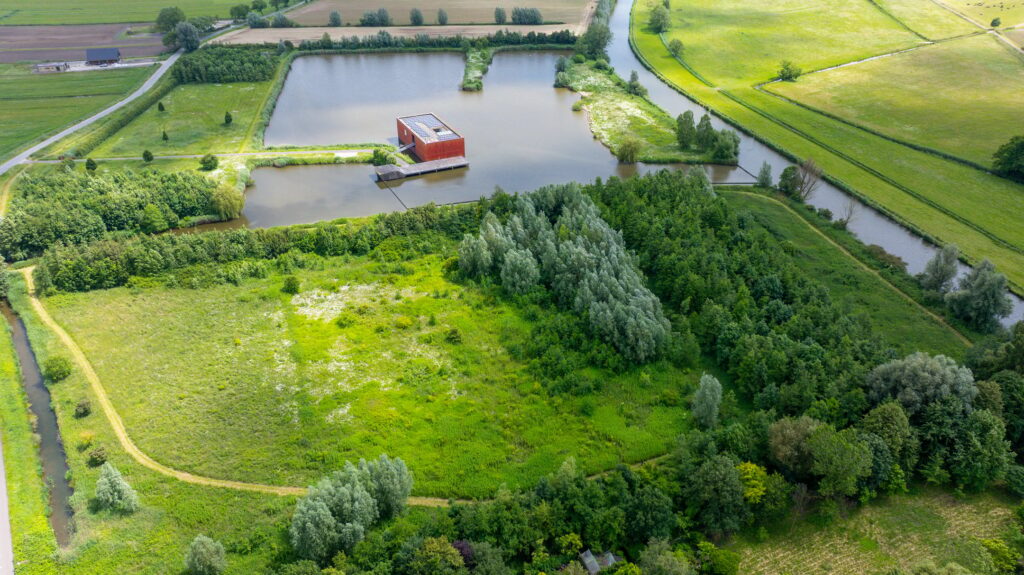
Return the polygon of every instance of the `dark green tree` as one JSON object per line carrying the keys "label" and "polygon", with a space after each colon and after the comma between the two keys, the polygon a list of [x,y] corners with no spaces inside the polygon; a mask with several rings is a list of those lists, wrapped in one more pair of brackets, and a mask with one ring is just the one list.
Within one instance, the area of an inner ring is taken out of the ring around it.
{"label": "dark green tree", "polygon": [[91,173],[95,172],[98,166],[97,162],[91,158],[87,158],[85,165],[85,169]]}
{"label": "dark green tree", "polygon": [[158,32],[163,33],[171,32],[175,28],[177,24],[186,20],[184,12],[179,7],[169,7],[161,9],[156,19],[155,28]]}
{"label": "dark green tree", "polygon": [[696,128],[693,113],[688,110],[678,116],[676,120],[676,133],[677,141],[681,149],[688,150],[696,143]]}
{"label": "dark green tree", "polygon": [[224,115],[224,125],[229,125],[232,123],[233,119],[231,114],[230,111],[226,111]]}
{"label": "dark green tree", "polygon": [[195,26],[188,22],[181,22],[176,25],[174,31],[177,42],[185,52],[192,52],[198,49],[201,41],[199,32]]}
{"label": "dark green tree", "polygon": [[412,575],[456,575],[467,574],[462,555],[454,548],[446,536],[426,538],[420,547],[414,553],[408,571]]}
{"label": "dark green tree", "polygon": [[795,81],[802,74],[802,70],[790,61],[785,59],[780,65],[778,76],[779,80],[791,82]]}
{"label": "dark green tree", "polygon": [[749,510],[744,499],[744,488],[734,461],[725,456],[716,454],[704,462],[688,480],[688,484],[684,486],[691,513],[708,532],[716,536],[722,536],[739,530],[749,517]]}
{"label": "dark green tree", "polygon": [[757,180],[757,186],[766,189],[772,188],[772,169],[770,164],[766,161],[764,161],[758,173]]}
{"label": "dark green tree", "polygon": [[957,290],[946,294],[946,302],[952,313],[979,331],[990,332],[998,329],[1000,319],[1008,316],[1012,310],[1012,302],[1007,294],[1007,278],[997,271],[991,262],[985,259],[965,276],[960,282]]}
{"label": "dark green tree", "polygon": [[923,289],[940,294],[948,292],[953,285],[953,281],[957,273],[959,254],[958,248],[953,244],[947,244],[927,263],[924,271],[918,275],[918,279]]}
{"label": "dark green tree", "polygon": [[95,499],[100,508],[109,509],[123,513],[132,513],[139,508],[139,502],[136,493],[113,465],[108,462],[103,464],[95,489]]}
{"label": "dark green tree", "polygon": [[144,162],[148,163],[152,162],[154,157],[151,151],[147,149],[148,150],[144,150],[142,154],[142,158]]}
{"label": "dark green tree", "polygon": [[813,432],[808,440],[808,445],[813,461],[811,469],[814,474],[820,477],[819,490],[824,496],[853,496],[857,491],[858,480],[869,475],[871,471],[872,455],[868,445],[857,436],[856,430],[849,428],[837,432],[830,426],[820,426]]}
{"label": "dark green tree", "polygon": [[668,44],[669,52],[676,58],[681,58],[683,54],[684,50],[684,46],[682,42],[677,38],[673,38]]}
{"label": "dark green tree", "polygon": [[342,18],[340,12],[335,10],[330,13],[329,17],[328,26],[333,27],[342,27]]}
{"label": "dark green tree", "polygon": [[496,24],[503,25],[507,22],[507,14],[505,9],[501,7],[496,7],[494,13],[494,19]]}
{"label": "dark green tree", "polygon": [[422,12],[419,8],[413,8],[410,12],[410,23],[414,26],[422,26],[424,22],[424,18]]}
{"label": "dark green tree", "polygon": [[447,12],[443,9],[439,9],[437,13],[437,23],[443,26],[448,24],[448,17]]}
{"label": "dark green tree", "polygon": [[211,171],[216,169],[219,165],[219,161],[217,157],[212,154],[205,154],[200,160],[200,166],[202,170],[207,171]]}
{"label": "dark green tree", "polygon": [[717,139],[717,133],[712,126],[709,114],[704,113],[699,122],[696,129],[696,143],[699,150],[704,151],[710,151],[714,145]]}
{"label": "dark green tree", "polygon": [[230,8],[229,13],[232,19],[236,21],[240,21],[244,20],[250,9],[247,4],[238,4]]}
{"label": "dark green tree", "polygon": [[649,13],[648,27],[655,33],[660,34],[669,30],[671,26],[671,18],[668,9],[663,5],[658,5]]}
{"label": "dark green tree", "polygon": [[167,133],[165,129],[162,133],[161,137],[162,141],[166,141],[165,142],[169,140],[168,134]]}
{"label": "dark green tree", "polygon": [[267,3],[263,0],[253,0],[251,4],[252,10],[261,13],[267,8]]}

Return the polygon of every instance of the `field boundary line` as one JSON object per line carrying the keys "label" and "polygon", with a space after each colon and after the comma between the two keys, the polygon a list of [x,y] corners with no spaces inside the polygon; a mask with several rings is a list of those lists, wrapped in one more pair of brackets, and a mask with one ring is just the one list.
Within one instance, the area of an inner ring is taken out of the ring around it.
{"label": "field boundary line", "polygon": [[929,316],[952,333],[963,343],[968,347],[973,347],[973,342],[939,315],[928,309],[908,294],[892,283],[874,268],[870,266],[807,220],[804,216],[782,201],[764,194],[740,190],[721,190],[728,194],[730,193],[759,198],[769,202],[774,202],[793,215],[827,242],[853,261],[860,267],[874,276],[893,291]]}
{"label": "field boundary line", "polygon": [[912,28],[888,10],[874,0],[866,0],[868,3],[884,15],[909,32],[922,39],[928,41],[932,41],[932,39],[925,36]]}
{"label": "field boundary line", "polygon": [[[1024,248],[1019,247],[972,222],[919,193],[900,183],[888,176],[807,133],[802,130],[743,100],[738,96],[726,90],[720,90],[722,94],[744,107],[789,130],[872,175],[886,183],[891,185],[945,215],[981,234],[997,244],[1018,254],[1024,255]],[[775,95],[768,92],[760,92],[766,94]]]}

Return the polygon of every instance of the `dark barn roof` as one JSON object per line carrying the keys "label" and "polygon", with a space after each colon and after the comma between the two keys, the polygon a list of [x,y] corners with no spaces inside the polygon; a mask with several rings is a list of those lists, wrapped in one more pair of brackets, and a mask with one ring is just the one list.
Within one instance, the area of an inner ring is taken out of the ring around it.
{"label": "dark barn roof", "polygon": [[86,50],[86,61],[103,61],[120,60],[121,56],[120,52],[118,48],[90,48]]}

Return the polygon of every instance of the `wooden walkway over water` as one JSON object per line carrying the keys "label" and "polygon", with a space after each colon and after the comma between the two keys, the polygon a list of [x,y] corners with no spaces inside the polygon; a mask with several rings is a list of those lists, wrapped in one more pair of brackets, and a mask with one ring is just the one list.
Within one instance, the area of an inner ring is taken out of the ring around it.
{"label": "wooden walkway over water", "polygon": [[384,181],[389,181],[437,172],[465,168],[469,166],[468,160],[462,156],[457,157],[447,158],[402,166],[392,165],[377,166],[375,170],[379,180]]}

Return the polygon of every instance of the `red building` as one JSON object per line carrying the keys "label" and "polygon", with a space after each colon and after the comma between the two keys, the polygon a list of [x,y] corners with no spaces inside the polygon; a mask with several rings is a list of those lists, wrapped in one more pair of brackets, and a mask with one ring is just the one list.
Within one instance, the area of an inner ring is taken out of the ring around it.
{"label": "red building", "polygon": [[412,145],[409,150],[422,162],[465,156],[465,145],[464,138],[453,130],[433,114],[422,114],[420,115],[401,117],[397,119],[397,125],[399,140],[403,148]]}

